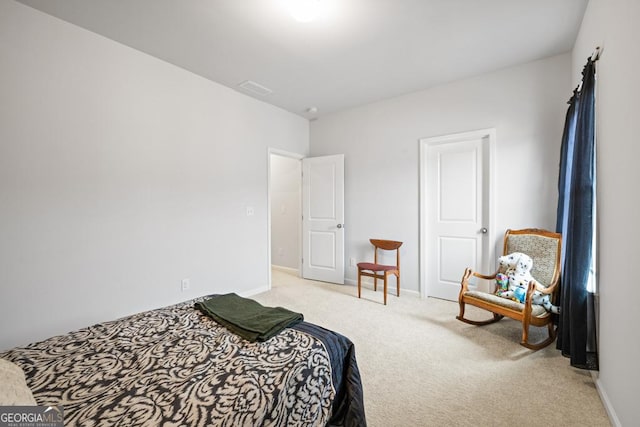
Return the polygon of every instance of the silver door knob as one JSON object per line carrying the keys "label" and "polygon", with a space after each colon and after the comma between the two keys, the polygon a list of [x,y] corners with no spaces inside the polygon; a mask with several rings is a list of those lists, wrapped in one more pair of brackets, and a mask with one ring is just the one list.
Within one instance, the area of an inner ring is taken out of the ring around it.
{"label": "silver door knob", "polygon": [[344,226],[341,224],[337,224],[337,228],[340,229]]}
{"label": "silver door knob", "polygon": [[488,229],[486,228],[482,228],[481,230],[482,234],[486,234],[488,231]]}

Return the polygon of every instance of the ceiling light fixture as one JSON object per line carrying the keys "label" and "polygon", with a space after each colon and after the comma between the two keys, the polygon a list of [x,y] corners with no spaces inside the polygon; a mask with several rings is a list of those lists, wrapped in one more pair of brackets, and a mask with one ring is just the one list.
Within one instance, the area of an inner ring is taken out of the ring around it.
{"label": "ceiling light fixture", "polygon": [[285,4],[289,12],[293,18],[300,22],[306,23],[312,21],[319,16],[321,11],[321,7],[320,0],[287,0]]}

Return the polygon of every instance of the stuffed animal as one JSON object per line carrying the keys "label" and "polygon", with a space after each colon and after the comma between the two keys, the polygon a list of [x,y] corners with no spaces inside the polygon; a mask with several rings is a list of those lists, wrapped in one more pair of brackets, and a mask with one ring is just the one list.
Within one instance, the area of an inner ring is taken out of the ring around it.
{"label": "stuffed animal", "polygon": [[510,254],[502,256],[498,258],[499,268],[498,272],[506,274],[508,270],[514,269],[518,261],[523,255],[526,256],[525,254],[519,252],[515,252]]}
{"label": "stuffed animal", "polygon": [[507,275],[502,273],[497,273],[496,276],[496,294],[499,295],[500,293],[508,291],[509,279]]}
{"label": "stuffed animal", "polygon": [[[518,287],[527,287],[530,281],[534,280],[530,273],[533,263],[532,258],[523,253],[515,252],[498,258],[499,266],[499,272],[508,277],[508,291],[512,291]],[[514,295],[510,294],[506,297],[510,298]]]}
{"label": "stuffed animal", "polygon": [[518,260],[524,254],[517,252],[499,257],[498,260],[499,267],[496,276],[496,290],[495,294],[501,296],[505,292],[509,291],[509,278],[507,274],[512,271],[515,267]]}
{"label": "stuffed animal", "polygon": [[556,314],[560,314],[560,307],[552,304],[550,301],[550,296],[547,294],[543,294],[539,291],[535,290],[532,299],[532,304],[542,305],[546,310],[552,313]]}
{"label": "stuffed animal", "polygon": [[526,294],[527,290],[525,287],[517,286],[513,291],[513,299],[521,303],[524,303],[526,299]]}
{"label": "stuffed animal", "polygon": [[[525,303],[527,289],[530,282],[533,280],[537,288],[542,286],[534,279],[530,273],[533,266],[533,260],[526,254],[516,252],[499,258],[499,271],[504,269],[504,273],[500,276],[507,276],[508,280],[507,291],[497,291],[498,296],[512,299],[521,303]],[[550,301],[549,295],[544,294],[537,289],[532,296],[532,303],[544,306],[547,311],[558,314],[560,311],[559,307],[553,305]],[[496,280],[498,279],[498,275],[496,275]]]}

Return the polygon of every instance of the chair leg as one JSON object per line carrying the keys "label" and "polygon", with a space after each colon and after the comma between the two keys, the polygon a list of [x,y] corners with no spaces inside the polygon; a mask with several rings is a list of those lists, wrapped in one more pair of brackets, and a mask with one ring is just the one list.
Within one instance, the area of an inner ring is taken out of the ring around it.
{"label": "chair leg", "polygon": [[520,341],[520,344],[528,348],[532,348],[530,343],[529,342],[529,326],[531,322],[531,320],[528,315],[527,317],[526,308],[525,311],[525,315],[523,320],[522,318],[522,341]]}
{"label": "chair leg", "polygon": [[385,272],[384,279],[384,305],[387,305],[387,290],[388,276]]}
{"label": "chair leg", "polygon": [[374,291],[377,291],[377,277],[374,277]]}
{"label": "chair leg", "polygon": [[523,340],[520,344],[525,347],[532,350],[539,350],[549,345],[554,341],[556,337],[556,333],[552,321],[548,325],[549,337],[546,339],[536,344],[532,344],[527,341]]}
{"label": "chair leg", "polygon": [[526,315],[522,322],[523,328],[521,344],[522,345],[529,348],[530,345],[528,341],[528,335],[530,322],[528,317]]}
{"label": "chair leg", "polygon": [[361,298],[361,271],[359,268],[358,273],[358,298]]}
{"label": "chair leg", "polygon": [[400,275],[399,273],[396,275],[397,279],[397,295],[399,298],[400,294]]}
{"label": "chair leg", "polygon": [[457,317],[458,320],[464,319],[465,309],[465,303],[461,301],[459,301],[459,305],[460,311],[459,309],[459,314]]}
{"label": "chair leg", "polygon": [[548,326],[548,330],[549,336],[552,340],[556,338],[556,333],[553,322],[550,322],[546,325]]}

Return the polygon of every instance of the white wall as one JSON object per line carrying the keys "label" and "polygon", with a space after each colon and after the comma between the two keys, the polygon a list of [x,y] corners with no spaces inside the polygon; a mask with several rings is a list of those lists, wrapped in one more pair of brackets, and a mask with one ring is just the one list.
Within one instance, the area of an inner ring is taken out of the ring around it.
{"label": "white wall", "polygon": [[579,82],[584,63],[597,45],[605,48],[597,65],[598,80],[597,103],[597,152],[599,239],[600,336],[599,349],[600,372],[597,386],[609,411],[614,425],[627,426],[638,425],[640,410],[637,400],[640,395],[640,376],[637,366],[640,356],[640,335],[637,331],[637,282],[629,271],[629,262],[634,263],[640,258],[640,252],[637,214],[640,209],[640,169],[638,163],[640,148],[638,141],[640,133],[640,107],[638,100],[640,89],[638,74],[640,67],[640,26],[640,3],[636,0],[590,0],[573,52],[572,72],[575,85]]}
{"label": "white wall", "polygon": [[[245,293],[268,286],[267,159],[269,147],[306,154],[308,150],[308,121],[243,95],[164,62],[14,2],[0,1],[0,250],[0,349],[5,349],[97,322],[211,293],[233,291]],[[191,291],[179,292],[181,278],[191,278]],[[245,216],[247,205],[255,208],[255,216]]]}
{"label": "white wall", "polygon": [[302,165],[299,159],[272,154],[270,163],[271,171],[270,189],[271,203],[271,261],[272,265],[299,270],[301,259],[300,239],[301,207],[301,181]]}
{"label": "white wall", "polygon": [[[372,237],[393,239],[405,242],[401,249],[403,282],[403,289],[419,291],[419,139],[434,136],[495,127],[497,132],[496,154],[496,240],[501,241],[506,228],[536,227],[554,229],[557,199],[557,178],[560,146],[567,100],[570,94],[570,54],[566,54],[452,83],[323,117],[311,124],[311,155],[345,153],[346,257],[364,261],[373,255],[368,239]],[[347,275],[348,280],[356,280],[357,270],[349,267]]]}

